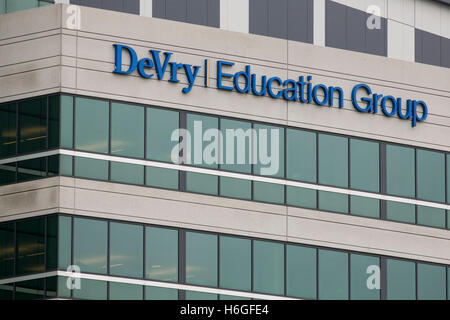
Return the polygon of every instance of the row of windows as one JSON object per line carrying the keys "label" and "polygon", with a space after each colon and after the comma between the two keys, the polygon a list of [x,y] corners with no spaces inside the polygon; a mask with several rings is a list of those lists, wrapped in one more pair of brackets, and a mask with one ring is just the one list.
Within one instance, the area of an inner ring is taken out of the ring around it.
{"label": "row of windows", "polygon": [[[63,271],[70,265],[79,265],[81,272],[144,279],[242,291],[314,299],[447,299],[447,266],[330,249],[211,233],[77,217],[58,216],[57,267]],[[11,224],[0,225],[0,240],[10,254],[6,256],[0,256],[0,270],[9,270],[14,260],[12,254],[14,229]],[[16,263],[21,266],[20,244],[21,235],[25,222],[28,227],[41,225],[45,218],[16,222],[18,244]],[[35,252],[27,251],[33,260],[26,264],[29,272],[42,272],[44,263]],[[40,241],[35,234],[35,229],[31,229],[32,236],[27,234],[28,248]],[[51,215],[46,221],[55,221],[56,217]],[[93,285],[92,290],[100,290],[101,286]],[[73,297],[80,298],[74,290]],[[106,296],[106,282],[103,291]]]}

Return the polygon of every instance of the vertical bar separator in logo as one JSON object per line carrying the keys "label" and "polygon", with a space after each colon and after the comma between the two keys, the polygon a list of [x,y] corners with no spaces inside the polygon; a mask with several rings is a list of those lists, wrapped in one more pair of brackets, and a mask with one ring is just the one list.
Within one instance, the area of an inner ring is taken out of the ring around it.
{"label": "vertical bar separator in logo", "polygon": [[205,75],[204,78],[204,85],[205,87],[209,87],[210,83],[210,64],[209,59],[205,59],[204,64]]}

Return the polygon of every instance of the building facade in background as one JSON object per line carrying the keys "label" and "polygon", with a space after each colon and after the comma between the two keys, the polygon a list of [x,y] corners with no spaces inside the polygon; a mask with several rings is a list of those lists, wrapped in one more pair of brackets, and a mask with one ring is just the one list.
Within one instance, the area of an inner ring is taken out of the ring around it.
{"label": "building facade in background", "polygon": [[92,0],[64,1],[0,0],[0,299],[218,299],[450,299],[450,3],[446,0],[341,0]]}

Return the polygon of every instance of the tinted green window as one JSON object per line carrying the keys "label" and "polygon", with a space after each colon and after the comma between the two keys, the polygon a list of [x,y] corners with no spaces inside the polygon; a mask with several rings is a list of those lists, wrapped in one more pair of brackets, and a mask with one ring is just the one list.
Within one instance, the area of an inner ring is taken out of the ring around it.
{"label": "tinted green window", "polygon": [[46,283],[45,285],[46,287],[45,293],[47,298],[56,298],[57,296],[57,277],[49,277],[45,279]]}
{"label": "tinted green window", "polygon": [[47,150],[47,97],[43,98],[34,99],[23,101],[18,104],[19,108],[19,154],[31,153],[32,152]]}
{"label": "tinted green window", "polygon": [[186,291],[186,300],[218,300],[218,295],[216,294],[207,293],[195,291]]}
{"label": "tinted green window", "polygon": [[254,181],[253,183],[254,191],[253,189],[254,195],[254,200],[264,202],[279,204],[284,204],[284,185],[261,182]]}
{"label": "tinted green window", "polygon": [[415,223],[415,205],[402,203],[397,202],[387,201],[387,220],[402,222],[411,223]]}
{"label": "tinted green window", "polygon": [[0,165],[0,185],[10,184],[16,182],[16,162],[12,163],[4,164]]}
{"label": "tinted green window", "polygon": [[[4,284],[0,285],[0,301],[8,301],[13,300],[14,283],[10,283],[12,284]],[[0,13],[1,15],[1,11]]]}
{"label": "tinted green window", "polygon": [[43,1],[39,0],[38,3],[38,5],[39,7],[46,6],[53,4],[53,3],[45,1]]}
{"label": "tinted green window", "polygon": [[139,225],[120,223],[116,223],[110,222],[110,273],[112,275],[139,278],[143,278],[143,227]]}
{"label": "tinted green window", "polygon": [[6,0],[0,0],[0,14],[2,14],[6,13],[6,9],[5,4],[6,4]]}
{"label": "tinted green window", "polygon": [[254,166],[254,173],[257,175],[262,175],[280,178],[284,178],[284,129],[279,127],[256,124],[254,126],[258,140],[256,145],[257,155],[257,160]]}
{"label": "tinted green window", "polygon": [[76,107],[75,114],[75,148],[80,150],[97,152],[102,153],[108,153],[109,120],[109,104],[107,101],[77,97],[75,103]]}
{"label": "tinted green window", "polygon": [[107,222],[92,219],[74,218],[73,234],[73,263],[79,266],[82,272],[105,274],[107,273]]}
{"label": "tinted green window", "polygon": [[429,264],[419,263],[417,265],[417,295],[419,300],[446,300],[446,268],[442,266],[433,265]]}
{"label": "tinted green window", "polygon": [[447,154],[447,172],[447,203],[450,203],[450,154]]}
{"label": "tinted green window", "polygon": [[272,242],[254,240],[254,247],[253,257],[254,261],[254,271],[253,275],[254,287],[254,292],[266,293],[280,295],[284,295],[284,248],[283,244]]}
{"label": "tinted green window", "polygon": [[286,249],[287,253],[286,262],[287,260],[287,273],[286,277],[287,289],[287,295],[300,298],[317,299],[316,286],[317,275],[316,270],[316,249],[301,246],[287,245]]}
{"label": "tinted green window", "polygon": [[70,282],[69,278],[60,276],[58,277],[57,278],[57,296],[59,297],[66,298],[70,298],[71,296],[71,290],[68,288],[67,283],[68,279]]}
{"label": "tinted green window", "polygon": [[17,229],[17,245],[16,274],[22,274],[44,272],[45,256],[45,218],[40,218],[38,219],[27,220],[16,223]]}
{"label": "tinted green window", "polygon": [[86,279],[81,279],[80,285],[80,289],[73,289],[73,298],[79,299],[96,300],[107,300],[107,281],[103,281]]}
{"label": "tinted green window", "polygon": [[220,125],[223,138],[222,149],[223,147],[223,164],[219,165],[222,170],[246,173],[251,173],[251,140],[252,138],[251,123],[242,121],[224,119],[220,119]]}
{"label": "tinted green window", "polygon": [[416,296],[415,263],[401,260],[387,259],[387,300],[415,300]]}
{"label": "tinted green window", "polygon": [[7,13],[34,8],[35,8],[39,5],[38,4],[37,0],[6,0],[6,7]]}
{"label": "tinted green window", "polygon": [[46,270],[57,270],[57,255],[58,245],[57,241],[58,229],[58,218],[55,214],[51,216],[47,217],[46,236]]}
{"label": "tinted green window", "polygon": [[350,213],[353,215],[375,218],[380,218],[380,200],[376,199],[362,197],[356,196],[350,196]]}
{"label": "tinted green window", "polygon": [[251,240],[231,237],[221,236],[220,241],[220,287],[222,288],[246,291],[251,291]]}
{"label": "tinted green window", "polygon": [[251,181],[247,180],[232,178],[224,177],[220,177],[220,195],[225,197],[229,197],[233,198],[251,200]]}
{"label": "tinted green window", "polygon": [[0,153],[0,158],[14,156],[16,153],[16,141],[17,137],[16,126],[16,120],[17,116],[16,107],[16,103],[12,104],[0,105],[0,146],[1,144]]}
{"label": "tinted green window", "polygon": [[59,175],[59,156],[57,155],[52,155],[54,156],[49,156],[47,159],[47,176],[54,176]]}
{"label": "tinted green window", "polygon": [[65,270],[71,263],[71,257],[72,251],[71,253],[72,230],[72,218],[65,216],[58,216],[59,223],[58,228],[59,228],[58,237],[58,268]]}
{"label": "tinted green window", "polygon": [[74,174],[76,177],[93,179],[100,180],[108,180],[108,161],[102,160],[92,159],[86,158],[76,157],[74,167]]}
{"label": "tinted green window", "polygon": [[[218,154],[219,142],[215,136],[210,137],[210,141],[204,141],[203,138],[207,138],[205,134],[208,129],[214,129],[218,130],[218,119],[214,117],[197,115],[191,114],[187,114],[187,129],[191,136],[191,148],[186,152],[190,151],[191,157],[191,162],[193,165],[210,168],[218,168],[219,152]],[[197,146],[195,142],[196,141],[202,141],[202,144]]]}
{"label": "tinted green window", "polygon": [[144,185],[144,166],[136,165],[125,163],[115,162],[111,162],[111,181],[124,183],[131,184]]}
{"label": "tinted green window", "polygon": [[144,158],[144,108],[120,103],[111,103],[111,154],[137,158]]}
{"label": "tinted green window", "polygon": [[46,169],[47,171],[46,164],[47,159],[45,158],[39,158],[22,161],[18,162],[18,182],[23,182],[40,178],[47,176]]}
{"label": "tinted green window", "polygon": [[61,147],[71,149],[73,148],[73,96],[68,96],[62,95],[61,98]]}
{"label": "tinted green window", "polygon": [[178,282],[178,231],[171,229],[152,227],[146,227],[146,246],[145,244],[146,251],[145,255],[146,263],[145,261],[146,268],[145,277],[150,279],[173,282]]}
{"label": "tinted green window", "polygon": [[73,174],[73,157],[71,156],[64,155],[60,155],[60,174],[64,176],[72,176]]}
{"label": "tinted green window", "polygon": [[217,286],[217,270],[218,262],[217,264],[218,247],[217,242],[218,240],[216,235],[198,233],[186,232],[186,283],[190,284],[210,286]]}
{"label": "tinted green window", "polygon": [[313,209],[317,208],[317,191],[312,189],[308,189],[304,188],[287,186],[286,189],[286,201],[288,205]]}
{"label": "tinted green window", "polygon": [[218,177],[216,176],[205,174],[189,172],[186,172],[186,190],[190,192],[200,193],[212,195],[218,195]]}
{"label": "tinted green window", "polygon": [[348,255],[347,253],[328,250],[319,250],[319,291],[319,300],[326,300],[330,299],[335,300],[345,300],[349,298],[348,287]]}
{"label": "tinted green window", "polygon": [[310,182],[315,183],[317,179],[316,176],[316,134],[311,132],[291,129],[287,129],[286,133],[287,137],[287,160],[286,158],[287,166],[287,179]]}
{"label": "tinted green window", "polygon": [[354,189],[376,192],[379,191],[379,143],[364,140],[350,139],[350,162],[351,166],[350,171],[350,187]]}
{"label": "tinted green window", "polygon": [[0,224],[0,278],[4,278],[12,276],[14,273],[14,228],[15,228],[13,223],[9,224]]}
{"label": "tinted green window", "polygon": [[445,202],[445,157],[444,153],[423,150],[417,149],[417,197],[420,199],[441,202]]}
{"label": "tinted green window", "polygon": [[139,285],[127,284],[123,283],[109,282],[109,300],[143,300],[143,287]]}
{"label": "tinted green window", "polygon": [[351,281],[351,300],[379,300],[380,298],[380,265],[380,260],[378,257],[356,254],[350,254],[351,263],[351,273],[350,277]]}
{"label": "tinted green window", "polygon": [[177,190],[178,188],[178,184],[179,178],[177,170],[168,169],[155,167],[146,167],[146,185],[148,186],[168,189],[172,189]]}
{"label": "tinted green window", "polygon": [[172,132],[179,128],[179,113],[174,111],[159,109],[147,108],[146,112],[147,114],[147,133],[146,131],[147,138],[146,142],[147,144],[146,155],[147,159],[168,162],[172,162],[171,157],[172,148],[178,144],[178,139],[175,141],[171,141]]}
{"label": "tinted green window", "polygon": [[331,135],[319,134],[319,183],[322,184],[340,187],[348,187],[348,140],[347,138]]}
{"label": "tinted green window", "polygon": [[176,289],[165,288],[159,287],[150,287],[146,286],[145,289],[145,300],[178,300],[178,290]]}
{"label": "tinted green window", "polygon": [[60,132],[60,95],[53,95],[48,98],[49,105],[48,108],[48,149],[55,149],[59,147],[60,143],[59,144],[60,136],[59,138]]}
{"label": "tinted green window", "polygon": [[414,149],[405,147],[390,145],[386,145],[386,157],[387,169],[386,173],[387,193],[393,195],[409,197],[415,197],[415,160]]}
{"label": "tinted green window", "polygon": [[321,210],[340,213],[348,213],[348,195],[323,191],[319,191],[319,209]]}
{"label": "tinted green window", "polygon": [[421,206],[417,206],[417,224],[422,225],[441,228],[445,228],[446,221],[446,213],[444,209],[440,209],[436,208]]}
{"label": "tinted green window", "polygon": [[35,300],[44,298],[44,279],[36,279],[34,280],[25,281],[21,282],[17,282],[15,285],[15,300]]}
{"label": "tinted green window", "polygon": [[251,298],[237,296],[225,295],[219,295],[219,300],[251,300]]}

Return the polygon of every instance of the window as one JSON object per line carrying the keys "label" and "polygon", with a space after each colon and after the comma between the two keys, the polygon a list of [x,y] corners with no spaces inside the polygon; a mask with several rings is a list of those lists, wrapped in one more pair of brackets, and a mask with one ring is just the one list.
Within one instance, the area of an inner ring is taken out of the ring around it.
{"label": "window", "polygon": [[17,222],[17,257],[16,274],[23,274],[43,272],[45,269],[45,218],[39,218],[37,219],[28,220]]}
{"label": "window", "polygon": [[444,209],[440,209],[436,208],[421,206],[417,205],[417,224],[434,227],[441,228],[445,228],[446,222],[446,213]]}
{"label": "window", "polygon": [[178,300],[178,291],[177,289],[173,289],[160,287],[152,287],[146,286],[145,289],[145,299],[148,300]]}
{"label": "window", "polygon": [[129,105],[121,103],[111,103],[111,154],[135,158],[144,158],[144,108],[142,107]]}
{"label": "window", "polygon": [[108,153],[109,127],[109,105],[107,101],[77,97],[75,101],[76,105],[75,120],[75,148],[79,150],[96,152],[101,153]]}
{"label": "window", "polygon": [[380,275],[379,271],[380,265],[380,259],[377,257],[359,254],[350,254],[350,270],[351,287],[350,291],[352,300],[380,300]]}
{"label": "window", "polygon": [[251,187],[252,181],[248,180],[232,178],[224,177],[220,177],[220,195],[225,197],[229,197],[238,199],[251,200]]}
{"label": "window", "polygon": [[71,149],[73,148],[73,97],[69,96],[61,95],[61,108],[60,112],[61,116],[61,147]]}
{"label": "window", "polygon": [[[74,218],[74,224],[73,228],[74,232],[73,239],[73,263],[79,266],[82,272],[105,274],[107,273],[107,222],[92,219]],[[75,296],[75,290],[74,292],[74,298]]]}
{"label": "window", "polygon": [[110,275],[139,278],[143,278],[143,227],[138,225],[121,223],[110,222],[110,255],[109,260],[110,266]]}
{"label": "window", "polygon": [[107,300],[107,283],[108,282],[104,281],[85,279],[80,279],[80,289],[73,289],[73,298],[79,299],[96,300]]}
{"label": "window", "polygon": [[442,266],[432,265],[433,264],[417,263],[417,298],[420,300],[446,300],[446,268]]}
{"label": "window", "polygon": [[254,193],[254,200],[264,202],[279,204],[284,204],[284,185],[268,183],[263,182],[253,181]]}
{"label": "window", "polygon": [[257,137],[257,143],[255,140],[256,148],[257,160],[254,166],[254,174],[259,175],[268,176],[276,178],[284,178],[284,128],[259,124],[255,124],[254,127]]}
{"label": "window", "polygon": [[406,147],[390,145],[386,145],[386,166],[387,164],[386,173],[387,193],[392,195],[415,198],[415,160],[414,149]]}
{"label": "window", "polygon": [[357,196],[350,196],[350,204],[351,214],[367,217],[376,218],[380,218],[380,200],[376,199],[369,198]]}
{"label": "window", "polygon": [[44,158],[37,158],[18,162],[18,182],[23,182],[40,178],[47,176],[47,160],[44,156]]}
{"label": "window", "polygon": [[317,208],[317,190],[302,188],[298,187],[286,186],[286,201],[288,205],[307,208],[313,209]]}
{"label": "window", "polygon": [[23,101],[18,103],[19,109],[19,154],[25,154],[40,151],[47,150],[47,97],[42,98],[37,98]]}
{"label": "window", "polygon": [[15,283],[15,300],[29,300],[44,299],[44,279],[36,279],[32,280],[18,282]]}
{"label": "window", "polygon": [[251,240],[233,237],[221,236],[220,239],[220,288],[239,290],[246,291],[251,291]]}
{"label": "window", "polygon": [[143,185],[144,183],[144,166],[125,163],[115,162],[111,162],[111,182],[118,182],[130,184]]}
{"label": "window", "polygon": [[346,188],[348,187],[348,139],[343,137],[324,134],[319,134],[319,183],[321,184]]}
{"label": "window", "polygon": [[205,174],[189,172],[186,172],[186,190],[190,192],[206,194],[213,195],[218,195],[218,177],[216,176]]}
{"label": "window", "polygon": [[177,190],[179,185],[179,172],[176,170],[162,168],[154,167],[146,167],[146,185],[151,187],[155,187],[167,189],[172,189]]}
{"label": "window", "polygon": [[321,210],[339,213],[348,213],[349,210],[348,205],[348,195],[323,191],[318,191],[319,203],[319,209]]}
{"label": "window", "polygon": [[0,158],[6,157],[10,157],[16,155],[16,145],[17,135],[16,128],[17,108],[15,103],[0,105],[0,146],[1,144],[0,153]]}
{"label": "window", "polygon": [[69,265],[71,265],[71,259],[72,253],[71,249],[72,235],[72,218],[65,216],[58,216],[58,221],[59,219],[58,226],[59,230],[58,231],[58,269],[66,270]]}
{"label": "window", "polygon": [[109,300],[143,300],[143,287],[139,285],[127,284],[123,283],[109,282]]}
{"label": "window", "polygon": [[14,272],[15,244],[14,236],[15,232],[15,227],[13,222],[9,224],[0,224],[0,249],[1,247],[0,254],[0,278],[4,278],[8,277],[13,276]]}
{"label": "window", "polygon": [[178,282],[178,230],[154,227],[146,227],[146,235],[145,237],[146,241],[145,248],[146,248],[145,261],[146,268],[145,277],[153,280],[157,280],[173,282]]}
{"label": "window", "polygon": [[186,291],[185,294],[186,296],[186,300],[218,300],[218,295],[216,294],[207,293],[203,292],[195,291]]}
{"label": "window", "polygon": [[217,287],[217,255],[218,243],[217,235],[190,232],[186,232],[186,283],[191,284]]}
{"label": "window", "polygon": [[397,202],[387,201],[387,208],[386,206],[387,214],[387,220],[402,222],[409,223],[415,223],[416,219],[415,218],[415,214],[416,210],[415,205],[402,203]]}
{"label": "window", "polygon": [[318,286],[320,300],[345,300],[349,298],[348,287],[348,255],[347,253],[328,250],[323,250],[319,249],[319,288]]}
{"label": "window", "polygon": [[287,153],[286,157],[287,167],[287,179],[315,183],[317,179],[316,174],[316,134],[311,132],[291,129],[287,129],[286,133],[287,137]]}
{"label": "window", "polygon": [[75,166],[74,164],[75,173],[74,173],[76,177],[93,179],[100,180],[108,180],[108,161],[102,160],[93,159],[77,157],[75,159]]}
{"label": "window", "polygon": [[58,216],[53,215],[46,218],[46,224],[47,222],[46,231],[46,270],[57,270],[57,256],[58,240],[57,236],[58,230]]}
{"label": "window", "polygon": [[53,95],[48,97],[48,149],[56,149],[59,147],[60,143],[60,95]]}
{"label": "window", "polygon": [[2,164],[0,166],[0,185],[4,185],[14,183],[16,182],[16,172],[17,170],[16,166],[16,162],[12,162],[14,163]]}
{"label": "window", "polygon": [[179,113],[174,111],[152,108],[147,108],[146,113],[147,120],[146,137],[147,135],[146,144],[147,144],[146,151],[146,155],[147,159],[168,162],[172,162],[171,155],[173,147],[177,145],[179,141],[171,141],[172,133],[179,128]]}
{"label": "window", "polygon": [[444,153],[417,149],[417,198],[424,200],[439,202],[445,202],[445,157]]}
{"label": "window", "polygon": [[415,262],[391,259],[387,259],[387,300],[414,300],[416,299]]}
{"label": "window", "polygon": [[317,298],[316,285],[317,276],[316,269],[316,262],[317,256],[316,249],[307,247],[291,245],[286,245],[287,254],[286,260],[287,266],[286,274],[287,295],[300,298],[315,299]]}
{"label": "window", "polygon": [[254,273],[253,271],[254,291],[256,292],[280,295],[284,295],[284,244],[266,241],[253,240],[254,250],[253,254],[254,264]]}

